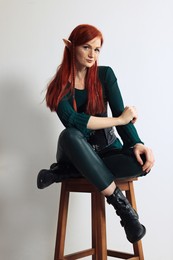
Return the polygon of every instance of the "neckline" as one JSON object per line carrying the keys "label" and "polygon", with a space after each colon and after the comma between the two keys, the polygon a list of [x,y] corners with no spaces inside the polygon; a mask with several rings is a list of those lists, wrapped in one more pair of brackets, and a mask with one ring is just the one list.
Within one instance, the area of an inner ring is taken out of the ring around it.
{"label": "neckline", "polygon": [[81,89],[75,88],[75,92],[76,90],[79,91],[85,91],[86,89],[87,88]]}
{"label": "neckline", "polygon": [[[79,89],[75,87],[73,88],[78,91],[82,91],[86,90],[86,88],[82,89]],[[70,81],[68,81],[68,85],[70,85]]]}
{"label": "neckline", "polygon": [[75,91],[82,92],[86,91],[85,87],[84,89],[81,89],[75,88]]}

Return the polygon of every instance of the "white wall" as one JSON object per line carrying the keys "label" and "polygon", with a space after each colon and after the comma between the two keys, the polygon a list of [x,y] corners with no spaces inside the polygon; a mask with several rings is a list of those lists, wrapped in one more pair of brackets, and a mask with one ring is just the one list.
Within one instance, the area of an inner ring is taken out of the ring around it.
{"label": "white wall", "polygon": [[[147,226],[147,234],[143,241],[145,260],[173,260],[172,241],[172,231],[173,207],[171,190],[173,178],[172,174],[171,155],[173,142],[172,135],[172,115],[171,110],[172,92],[171,88],[173,83],[172,79],[173,41],[172,29],[173,19],[173,2],[169,0],[147,0],[143,1],[133,0],[84,1],[76,0],[71,1],[65,0],[60,1],[50,0],[0,0],[0,135],[0,259],[5,260],[52,260],[53,256],[60,185],[54,185],[42,191],[36,188],[36,178],[39,170],[47,167],[55,161],[56,145],[59,133],[63,128],[55,114],[51,114],[42,101],[44,97],[46,84],[54,73],[61,60],[63,47],[62,38],[67,37],[73,28],[80,23],[90,23],[101,29],[105,37],[105,41],[100,60],[100,64],[111,65],[115,71],[126,104],[133,104],[138,108],[139,116],[137,127],[141,137],[155,152],[156,164],[149,176],[141,179],[135,185],[138,207],[142,222]],[[81,247],[89,242],[89,198],[85,195],[78,196],[74,194],[71,201],[70,216],[66,249],[67,253]],[[113,248],[117,244],[120,249],[130,249],[130,245],[127,241],[112,208],[107,205],[108,233],[108,245]],[[80,235],[82,229],[82,240]]]}

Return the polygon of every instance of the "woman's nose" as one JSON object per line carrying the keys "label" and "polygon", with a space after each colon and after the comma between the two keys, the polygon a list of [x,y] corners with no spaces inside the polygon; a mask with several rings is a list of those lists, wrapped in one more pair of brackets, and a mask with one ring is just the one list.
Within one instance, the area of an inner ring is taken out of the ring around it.
{"label": "woman's nose", "polygon": [[94,56],[94,50],[91,49],[89,53],[89,56],[92,57]]}

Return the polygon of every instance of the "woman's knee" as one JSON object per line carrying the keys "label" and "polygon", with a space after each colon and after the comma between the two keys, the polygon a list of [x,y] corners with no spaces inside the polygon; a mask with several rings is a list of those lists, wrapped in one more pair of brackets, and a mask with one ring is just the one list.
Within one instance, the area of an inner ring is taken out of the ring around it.
{"label": "woman's knee", "polygon": [[61,142],[65,142],[64,141],[70,144],[72,142],[74,142],[78,140],[79,139],[85,138],[84,137],[84,136],[78,129],[74,128],[68,128],[64,129],[61,133],[59,137],[59,141]]}
{"label": "woman's knee", "polygon": [[67,150],[68,152],[72,150],[77,146],[79,141],[83,135],[80,131],[74,128],[65,128],[60,134],[58,139],[57,152],[57,157],[56,155],[57,161],[60,161],[61,159],[61,157],[66,158],[67,156]]}

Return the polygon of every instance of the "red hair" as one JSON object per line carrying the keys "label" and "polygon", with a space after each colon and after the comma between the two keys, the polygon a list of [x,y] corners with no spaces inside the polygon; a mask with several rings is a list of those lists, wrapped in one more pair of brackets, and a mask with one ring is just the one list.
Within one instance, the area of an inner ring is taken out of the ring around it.
{"label": "red hair", "polygon": [[[83,24],[76,27],[71,33],[68,39],[71,43],[70,47],[65,46],[62,62],[57,71],[53,79],[49,84],[47,89],[46,98],[46,102],[51,111],[55,111],[59,103],[64,96],[69,92],[73,97],[73,106],[76,111],[76,103],[74,95],[75,77],[75,47],[82,45],[90,41],[96,37],[99,37],[101,40],[101,46],[103,43],[103,37],[101,32],[95,27],[87,24]],[[86,77],[86,89],[88,89],[88,101],[86,109],[86,113],[94,115],[101,113],[105,111],[105,107],[104,103],[101,83],[98,77],[97,64],[96,62],[92,67],[88,69]],[[71,84],[68,84],[69,77],[71,77]]]}

